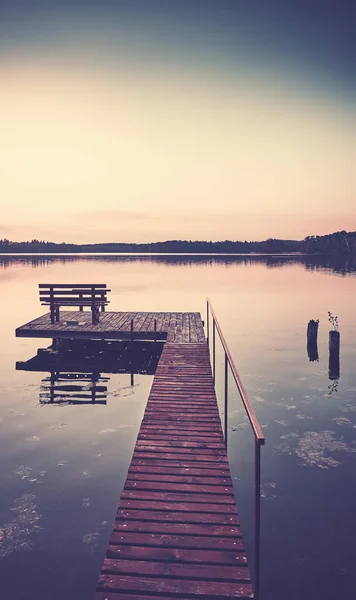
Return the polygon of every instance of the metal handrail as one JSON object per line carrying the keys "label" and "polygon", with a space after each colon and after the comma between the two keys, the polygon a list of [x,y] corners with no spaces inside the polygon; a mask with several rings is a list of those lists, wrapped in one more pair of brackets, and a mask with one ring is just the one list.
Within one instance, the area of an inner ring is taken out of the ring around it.
{"label": "metal handrail", "polygon": [[224,424],[225,444],[227,448],[228,428],[228,366],[231,371],[245,409],[255,437],[255,497],[255,520],[254,543],[255,547],[254,558],[255,575],[254,580],[254,598],[258,600],[259,596],[260,556],[260,525],[261,473],[261,456],[260,452],[261,446],[265,444],[265,439],[254,411],[247,396],[246,392],[223,334],[210,300],[207,297],[207,342],[209,347],[210,341],[209,316],[211,312],[213,323],[213,353],[212,360],[213,378],[215,383],[216,363],[215,338],[216,338],[215,332],[217,329],[224,352],[225,357],[224,366]]}

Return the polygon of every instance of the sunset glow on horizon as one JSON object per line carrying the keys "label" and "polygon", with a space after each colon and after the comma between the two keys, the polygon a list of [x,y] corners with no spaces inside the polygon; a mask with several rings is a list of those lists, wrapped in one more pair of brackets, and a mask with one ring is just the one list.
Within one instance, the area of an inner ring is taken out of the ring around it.
{"label": "sunset glow on horizon", "polygon": [[16,241],[38,238],[59,242],[145,242],[172,239],[264,239],[268,237],[295,239],[344,229],[356,230],[355,196],[356,192],[356,139],[355,64],[342,58],[350,39],[338,32],[338,20],[326,22],[335,34],[328,38],[330,57],[321,27],[312,44],[307,20],[296,23],[282,12],[269,13],[269,22],[258,12],[224,0],[220,3],[207,2],[199,13],[201,2],[177,4],[145,1],[119,2],[114,10],[106,3],[49,3],[53,10],[33,10],[30,19],[25,7],[2,12],[0,51],[1,110],[0,189],[1,205],[0,236]]}

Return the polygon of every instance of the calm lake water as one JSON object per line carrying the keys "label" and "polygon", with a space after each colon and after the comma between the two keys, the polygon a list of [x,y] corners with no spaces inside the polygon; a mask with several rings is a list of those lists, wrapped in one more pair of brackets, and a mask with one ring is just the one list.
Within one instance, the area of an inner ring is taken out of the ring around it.
{"label": "calm lake water", "polygon": [[[83,600],[91,597],[105,553],[119,499],[153,377],[138,374],[131,387],[129,374],[107,375],[107,404],[89,405],[49,404],[40,402],[48,373],[15,371],[15,362],[26,360],[48,345],[47,340],[15,339],[15,328],[45,312],[38,299],[38,282],[104,282],[112,289],[110,310],[157,311],[201,311],[205,320],[205,298],[210,297],[267,440],[262,452],[261,600],[307,600],[351,598],[356,585],[354,533],[356,529],[356,270],[353,264],[337,261],[302,258],[158,256],[0,257],[1,329],[0,446],[0,568],[1,596],[7,600]],[[230,393],[228,452],[246,544],[252,561],[253,519],[253,436],[232,383]],[[341,339],[340,377],[329,379],[328,360],[328,310],[338,316]],[[309,362],[306,346],[306,329],[309,319],[319,319],[319,361]],[[217,370],[223,372],[222,353],[218,351]],[[217,385],[220,398],[223,383],[219,374]]]}

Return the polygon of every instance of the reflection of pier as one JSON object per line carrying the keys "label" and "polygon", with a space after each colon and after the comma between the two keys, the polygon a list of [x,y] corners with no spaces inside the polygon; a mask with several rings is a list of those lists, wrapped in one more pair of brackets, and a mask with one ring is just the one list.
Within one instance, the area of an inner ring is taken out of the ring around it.
{"label": "reflection of pier", "polygon": [[37,355],[26,361],[16,363],[16,370],[79,373],[113,373],[145,374],[154,375],[163,347],[163,343],[141,342],[136,341],[133,345],[129,342],[108,342],[101,340],[74,340],[61,340],[58,350],[55,343],[44,349],[38,349]]}
{"label": "reflection of pier", "polygon": [[107,392],[107,385],[101,385],[109,380],[107,377],[103,377],[98,373],[71,373],[51,372],[50,376],[46,377],[42,380],[40,395],[40,404],[54,403],[59,404],[63,403],[74,404],[106,404]]}
{"label": "reflection of pier", "polygon": [[44,349],[38,349],[38,354],[27,361],[16,363],[16,370],[43,372],[49,371],[50,375],[43,379],[40,394],[40,403],[97,404],[106,404],[107,392],[107,385],[102,385],[109,381],[109,377],[104,377],[99,373],[112,374],[125,373],[130,374],[130,382],[133,387],[135,374],[141,374],[154,375],[164,345],[159,342],[154,343],[150,342],[106,342],[102,340],[61,340],[59,345],[55,343]]}

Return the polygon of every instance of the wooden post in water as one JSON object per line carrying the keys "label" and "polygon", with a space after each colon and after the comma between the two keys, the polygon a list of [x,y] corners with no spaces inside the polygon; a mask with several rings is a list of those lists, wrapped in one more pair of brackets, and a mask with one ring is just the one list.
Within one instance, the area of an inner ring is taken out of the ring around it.
{"label": "wooden post in water", "polygon": [[307,331],[307,351],[310,362],[319,360],[318,352],[318,348],[317,341],[318,332],[319,320],[310,320],[308,324]]}
{"label": "wooden post in water", "polygon": [[134,320],[132,319],[131,318],[130,333],[130,340],[133,341],[134,324]]}
{"label": "wooden post in water", "polygon": [[335,380],[340,378],[340,335],[339,331],[335,330],[331,330],[329,333],[329,380]]}

